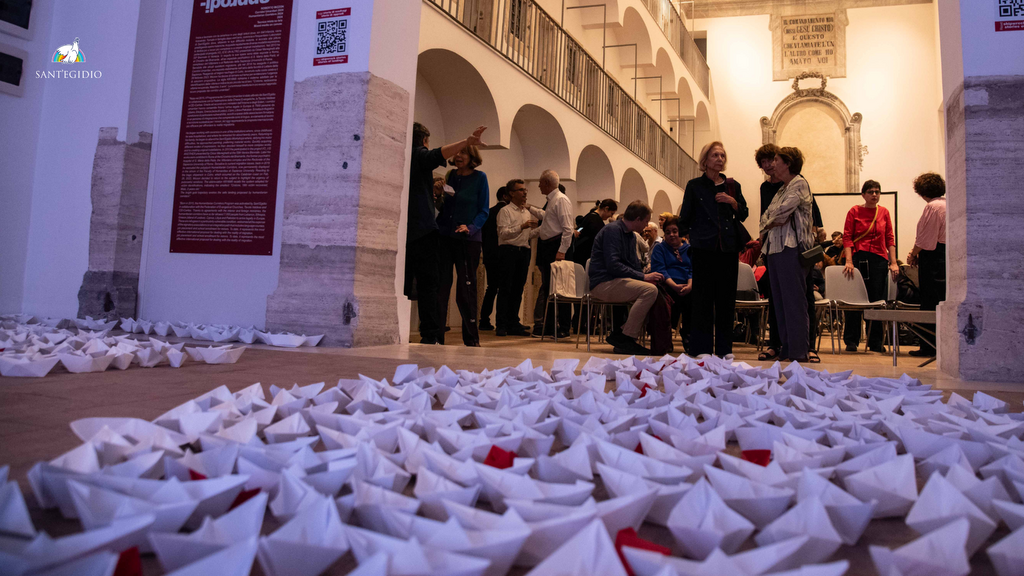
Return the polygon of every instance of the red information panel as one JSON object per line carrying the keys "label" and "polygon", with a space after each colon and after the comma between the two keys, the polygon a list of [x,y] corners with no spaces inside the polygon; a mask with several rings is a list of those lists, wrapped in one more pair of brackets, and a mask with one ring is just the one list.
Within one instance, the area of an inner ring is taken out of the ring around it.
{"label": "red information panel", "polygon": [[278,172],[292,0],[194,0],[180,133],[170,246],[171,253],[272,255]]}

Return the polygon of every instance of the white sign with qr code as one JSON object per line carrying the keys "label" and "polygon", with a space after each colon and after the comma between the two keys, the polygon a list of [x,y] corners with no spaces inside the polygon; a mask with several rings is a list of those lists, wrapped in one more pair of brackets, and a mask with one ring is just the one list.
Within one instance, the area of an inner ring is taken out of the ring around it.
{"label": "white sign with qr code", "polygon": [[359,72],[368,70],[373,6],[373,0],[299,0],[297,15],[297,45],[295,65],[295,80],[300,81],[311,76],[344,72]]}
{"label": "white sign with qr code", "polygon": [[995,26],[995,32],[1012,31],[1024,31],[1024,0],[995,0],[996,5]]}

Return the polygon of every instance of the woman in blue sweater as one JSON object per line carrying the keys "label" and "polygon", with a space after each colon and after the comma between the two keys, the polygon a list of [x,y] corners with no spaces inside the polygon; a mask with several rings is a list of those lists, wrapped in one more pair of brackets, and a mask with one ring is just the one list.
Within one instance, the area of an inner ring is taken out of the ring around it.
{"label": "woman in blue sweater", "polygon": [[[482,228],[489,214],[489,189],[486,174],[476,169],[483,161],[476,146],[470,145],[455,155],[450,162],[455,168],[447,174],[443,206],[437,218],[440,238],[440,288],[438,296],[439,318],[443,324],[447,321],[449,297],[453,280],[452,271],[453,265],[457,274],[456,301],[462,320],[462,335],[465,346],[479,346],[476,274],[481,253],[482,239]],[[444,344],[443,329],[438,343]]]}
{"label": "woman in blue sweater", "polygon": [[678,217],[668,217],[662,226],[664,241],[656,244],[651,253],[651,272],[661,273],[664,277],[663,284],[673,299],[671,322],[671,326],[676,327],[682,317],[682,324],[679,329],[684,348],[688,343],[691,312],[692,270],[689,254],[689,244],[682,239],[679,233]]}

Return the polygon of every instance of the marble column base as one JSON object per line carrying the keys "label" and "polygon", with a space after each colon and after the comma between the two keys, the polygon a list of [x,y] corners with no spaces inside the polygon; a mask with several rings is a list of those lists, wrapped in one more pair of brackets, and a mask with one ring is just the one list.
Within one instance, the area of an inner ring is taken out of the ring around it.
{"label": "marble column base", "polygon": [[78,296],[79,304],[78,317],[90,316],[96,318],[107,318],[134,317],[137,309],[139,275],[121,272],[95,271],[89,271],[85,272]]}
{"label": "marble column base", "polygon": [[398,343],[397,297],[392,287],[390,291],[384,290],[378,281],[381,270],[394,271],[396,253],[359,247],[286,245],[282,245],[282,263],[278,288],[267,300],[267,329],[277,331],[286,331],[308,335],[326,334],[320,345],[347,347],[381,345]]}

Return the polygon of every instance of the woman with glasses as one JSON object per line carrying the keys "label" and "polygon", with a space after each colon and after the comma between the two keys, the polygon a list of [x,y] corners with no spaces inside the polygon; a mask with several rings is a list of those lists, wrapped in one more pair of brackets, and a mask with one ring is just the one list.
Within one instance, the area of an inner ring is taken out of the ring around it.
{"label": "woman with glasses", "polygon": [[[679,331],[685,349],[689,339],[692,282],[692,269],[689,254],[689,245],[680,237],[678,218],[670,215],[663,224],[664,240],[656,244],[651,253],[651,272],[661,273],[664,277],[664,285],[672,299],[671,327],[679,326]],[[681,317],[682,324],[678,325]]]}
{"label": "woman with glasses", "polygon": [[[855,266],[860,271],[866,287],[869,301],[885,300],[888,292],[888,274],[896,280],[900,271],[897,259],[893,228],[889,212],[886,208],[879,205],[881,187],[877,181],[869,180],[862,185],[863,205],[856,205],[848,211],[843,234],[845,263],[844,274],[853,279]],[[845,319],[844,341],[848,352],[857,351],[861,336],[861,313],[847,311]],[[884,353],[883,338],[884,325],[879,322],[870,322],[867,342],[869,351]]]}

